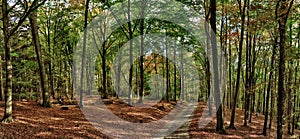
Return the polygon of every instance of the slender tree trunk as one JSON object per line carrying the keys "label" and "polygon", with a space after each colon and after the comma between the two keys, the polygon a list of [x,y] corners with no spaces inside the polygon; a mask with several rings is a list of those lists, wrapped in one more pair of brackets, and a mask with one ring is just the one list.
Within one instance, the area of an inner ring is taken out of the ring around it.
{"label": "slender tree trunk", "polygon": [[[252,98],[251,102],[252,101],[250,112],[250,116],[249,123],[251,123],[252,119],[252,115],[255,111],[255,97],[256,95],[254,85],[255,87],[255,71],[256,55],[256,51],[255,53],[256,45],[256,34],[255,36],[254,34],[252,39],[250,35],[250,45],[251,47],[253,43],[252,53],[251,68],[250,79],[251,83],[250,81],[250,86]],[[252,44],[252,40],[253,38],[253,42]]]}
{"label": "slender tree trunk", "polygon": [[[271,90],[271,95],[270,93],[271,97],[271,101],[270,104],[271,104],[270,108],[274,108],[275,98],[274,94],[275,96],[275,90]],[[271,129],[272,125],[273,117],[274,110],[272,109],[270,109],[270,112],[269,117],[270,115],[269,123],[269,127],[267,128]],[[275,80],[277,78],[275,75]],[[273,85],[276,86],[276,85],[277,84]],[[274,88],[276,88],[275,86]]]}
{"label": "slender tree trunk", "polygon": [[[274,42],[274,44],[272,52],[271,62],[270,69],[269,80],[267,88],[267,93],[265,105],[266,106],[265,111],[264,123],[263,130],[263,135],[267,136],[267,124],[268,118],[269,102],[270,94],[272,82],[274,67],[275,57],[276,53],[277,41],[277,35],[275,35]],[[266,71],[265,74],[267,74]]]}
{"label": "slender tree trunk", "polygon": [[166,88],[167,86],[166,95],[166,99],[168,103],[169,101],[170,86],[170,66],[168,52],[169,54],[168,47],[169,44],[168,43],[167,32],[167,28],[166,30],[166,45],[165,43],[166,47]]}
{"label": "slender tree trunk", "polygon": [[176,64],[176,46],[174,46],[174,53],[173,51],[174,59],[173,58],[174,62],[173,60],[174,64],[173,62],[174,70],[174,100],[176,103],[177,99],[176,96],[177,98],[176,93],[177,95],[176,90],[176,71],[177,73]]}
{"label": "slender tree trunk", "polygon": [[134,104],[132,102],[132,92],[131,90],[132,86],[133,70],[133,66],[132,68],[133,62],[133,40],[132,42],[133,37],[133,33],[131,25],[131,13],[130,15],[131,8],[131,4],[130,0],[128,0],[128,5],[127,9],[128,9],[127,13],[128,19],[128,28],[129,36],[130,48],[129,52],[130,50],[129,62],[131,67],[129,73],[129,82],[128,97],[128,104],[130,105]]}
{"label": "slender tree trunk", "polygon": [[184,75],[184,69],[183,54],[183,49],[181,46],[180,50],[181,48],[180,53],[180,67],[181,65],[180,69],[180,73],[181,71],[180,76],[180,87],[181,97],[182,101],[185,100],[184,93],[185,95],[185,87],[184,82],[185,84],[184,80],[185,76]]}
{"label": "slender tree trunk", "polygon": [[[241,32],[239,44],[238,64],[237,75],[236,85],[234,97],[233,102],[232,110],[231,114],[231,118],[229,127],[235,129],[234,123],[235,119],[236,101],[237,103],[239,89],[240,83],[241,66],[242,64],[242,53],[243,43],[244,33],[245,17],[245,12],[246,6],[244,5],[242,9],[242,7],[241,0],[239,0],[239,8],[240,10],[242,23],[241,24]],[[247,0],[244,0],[244,4],[246,4]]]}
{"label": "slender tree trunk", "polygon": [[[263,94],[263,109],[262,113],[265,114],[265,110],[266,100],[266,88],[264,85]],[[266,65],[266,60],[264,60],[264,64],[263,64],[265,68],[264,73],[264,82],[267,82],[267,69],[268,69]]]}
{"label": "slender tree trunk", "polygon": [[[49,68],[49,92],[52,96],[54,100],[56,96],[55,95],[54,88],[54,84],[52,72],[52,59],[50,56],[49,60],[48,64]],[[51,39],[50,35],[51,35],[50,29],[51,25],[50,19],[50,15],[48,15],[47,20],[47,40],[48,52],[51,57],[52,54],[51,49]]]}
{"label": "slender tree trunk", "polygon": [[45,69],[44,63],[41,52],[41,48],[38,31],[37,16],[36,12],[32,12],[29,17],[31,29],[32,35],[32,40],[35,47],[35,49],[37,57],[39,67],[40,81],[42,93],[42,106],[45,107],[51,107],[51,104],[49,98],[48,86],[47,77]]}
{"label": "slender tree trunk", "polygon": [[[102,53],[101,57],[102,63],[101,61],[102,66],[101,64],[102,72],[102,77],[103,75],[102,80],[102,89],[103,89],[101,93],[103,93],[103,97],[101,98],[106,99],[108,98],[107,89],[107,78],[106,63],[106,47],[105,49],[106,44],[105,41],[102,45]],[[103,35],[105,34],[104,32]],[[103,39],[105,38],[104,36]]]}
{"label": "slender tree trunk", "polygon": [[[139,65],[140,73],[140,80],[139,95],[139,103],[143,103],[144,91],[144,35],[143,37],[144,33],[144,19],[141,19],[140,25],[140,29],[141,33],[140,34],[141,40],[140,55],[140,61]],[[143,13],[142,14],[143,16]]]}
{"label": "slender tree trunk", "polygon": [[[293,60],[289,60],[288,63],[288,67],[289,71],[287,77],[288,75],[287,84],[287,105],[288,103],[287,108],[287,118],[288,130],[288,134],[292,135],[291,134],[291,125],[292,109],[292,74],[293,76],[292,70]],[[291,23],[289,27],[290,29],[290,44],[288,45],[292,46],[292,25]]]}
{"label": "slender tree trunk", "polygon": [[209,115],[211,116],[213,115],[212,110],[212,106],[211,102],[212,100],[210,99],[211,91],[211,78],[210,67],[208,57],[206,59],[206,75],[207,89],[207,99],[209,110]]}
{"label": "slender tree trunk", "polygon": [[216,128],[217,132],[221,134],[225,134],[226,133],[224,125],[223,113],[223,109],[221,99],[222,99],[220,95],[221,94],[220,89],[220,84],[223,84],[219,82],[220,77],[219,74],[220,72],[222,75],[222,70],[221,73],[219,69],[218,58],[218,51],[216,41],[216,0],[210,0],[210,9],[211,15],[210,22],[212,30],[211,33],[212,54],[213,65],[214,71],[213,81],[215,96],[215,103],[217,111],[217,123]]}
{"label": "slender tree trunk", "polygon": [[[245,79],[246,77],[245,90],[245,96],[244,101],[245,99],[244,118],[244,126],[247,126],[247,121],[249,114],[250,98],[250,63],[251,47],[249,41],[249,34],[247,31],[246,38],[246,45],[247,49],[246,50],[246,72]],[[247,24],[249,24],[248,22],[247,20]]]}
{"label": "slender tree trunk", "polygon": [[85,7],[84,25],[84,30],[85,28],[84,32],[83,45],[82,53],[81,70],[80,85],[79,90],[80,88],[80,100],[79,107],[83,108],[83,90],[84,92],[83,88],[84,74],[84,70],[86,65],[85,64],[86,60],[85,62],[86,54],[86,38],[87,32],[86,28],[88,23],[87,24],[88,20],[88,16],[89,4],[90,0],[86,0]]}
{"label": "slender tree trunk", "polygon": [[3,83],[2,78],[3,80],[3,76],[2,69],[3,71],[2,64],[2,58],[0,55],[0,61],[1,59],[0,66],[0,87],[1,91],[0,89],[1,93],[0,91],[1,98],[1,101],[4,101],[5,100],[4,89]]}

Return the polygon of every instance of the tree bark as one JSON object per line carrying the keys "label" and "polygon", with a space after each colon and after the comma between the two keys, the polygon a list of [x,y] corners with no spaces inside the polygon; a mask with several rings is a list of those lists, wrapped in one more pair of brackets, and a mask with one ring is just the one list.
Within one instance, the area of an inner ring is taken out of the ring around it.
{"label": "tree bark", "polygon": [[242,9],[242,7],[241,0],[239,0],[239,8],[240,10],[242,23],[241,24],[241,32],[239,44],[238,63],[237,76],[235,92],[233,102],[232,110],[231,114],[231,118],[229,127],[233,129],[235,129],[234,123],[235,119],[236,101],[237,103],[239,89],[240,83],[241,66],[242,64],[242,52],[243,44],[244,32],[245,18],[245,14],[246,4],[247,0],[244,0],[244,5]]}
{"label": "tree bark", "polygon": [[221,94],[220,86],[221,82],[219,82],[220,78],[219,74],[221,73],[222,75],[222,71],[219,68],[218,59],[219,61],[218,53],[216,35],[216,0],[211,0],[210,3],[210,9],[211,15],[210,22],[212,30],[211,32],[212,56],[213,70],[214,74],[213,77],[213,81],[215,96],[215,102],[217,113],[217,123],[216,128],[217,132],[221,134],[225,134],[226,133],[224,125],[223,112],[223,108],[221,100],[222,99],[220,94]]}
{"label": "tree bark", "polygon": [[3,80],[2,82],[3,77],[2,68],[3,70],[2,65],[2,56],[0,56],[0,61],[1,59],[0,66],[0,89],[1,93],[0,91],[1,99],[1,101],[4,101],[5,99],[4,91]]}
{"label": "tree bark", "polygon": [[40,81],[42,93],[42,106],[45,107],[51,107],[51,104],[49,98],[49,93],[48,91],[47,78],[44,63],[41,52],[41,45],[40,43],[38,31],[37,16],[36,12],[32,12],[29,16],[30,26],[31,26],[32,40],[35,47],[35,50],[38,62],[40,78]]}
{"label": "tree bark", "polygon": [[131,5],[130,0],[128,0],[128,5],[127,9],[128,9],[127,13],[128,19],[128,29],[129,37],[130,47],[130,51],[129,49],[130,53],[129,59],[130,67],[131,67],[129,73],[129,82],[128,97],[128,104],[130,105],[134,104],[132,102],[132,92],[131,90],[132,86],[133,70],[133,48],[132,44],[133,46],[133,40],[132,42],[133,37],[133,33],[131,23],[130,5]]}
{"label": "tree bark", "polygon": [[277,107],[277,111],[278,109],[277,116],[277,137],[278,139],[282,139],[283,131],[282,127],[283,127],[284,104],[285,96],[285,87],[284,83],[285,75],[285,62],[286,56],[285,51],[286,43],[285,45],[286,37],[286,25],[289,13],[292,6],[294,0],[291,0],[291,2],[284,0],[278,0],[276,7],[276,11],[275,11],[277,22],[278,20],[280,38],[279,45],[280,49],[278,73],[278,88]]}
{"label": "tree bark", "polygon": [[[140,80],[139,95],[139,103],[143,103],[144,91],[144,35],[143,37],[144,33],[144,19],[141,19],[140,28],[141,33],[140,34],[141,40],[140,40],[141,45],[140,50],[140,61],[139,65],[140,75]],[[143,10],[142,13],[142,17],[140,18],[143,18]],[[144,9],[142,8],[141,8],[142,10]]]}
{"label": "tree bark", "polygon": [[9,43],[10,36],[9,35],[9,20],[7,8],[8,7],[7,0],[2,0],[2,15],[3,26],[4,40],[5,58],[5,72],[6,72],[5,76],[6,80],[4,94],[5,92],[5,109],[4,116],[2,120],[3,123],[9,123],[13,121],[12,114],[12,66],[11,47]]}
{"label": "tree bark", "polygon": [[80,88],[80,100],[79,107],[82,108],[83,106],[83,93],[84,89],[83,91],[84,74],[84,70],[86,65],[85,64],[86,60],[85,62],[86,56],[86,38],[87,32],[86,28],[88,23],[87,23],[89,5],[90,0],[87,0],[85,4],[85,8],[84,25],[84,30],[85,28],[84,33],[83,44],[81,64],[82,64],[81,66],[80,85],[79,90]]}
{"label": "tree bark", "polygon": [[[274,39],[274,44],[272,52],[271,62],[270,69],[269,80],[267,88],[267,93],[265,105],[266,106],[265,109],[265,113],[263,130],[263,135],[266,136],[267,134],[267,124],[268,118],[269,102],[270,94],[273,75],[274,65],[275,57],[276,53],[277,41],[277,34]],[[267,74],[266,71],[265,74]]]}

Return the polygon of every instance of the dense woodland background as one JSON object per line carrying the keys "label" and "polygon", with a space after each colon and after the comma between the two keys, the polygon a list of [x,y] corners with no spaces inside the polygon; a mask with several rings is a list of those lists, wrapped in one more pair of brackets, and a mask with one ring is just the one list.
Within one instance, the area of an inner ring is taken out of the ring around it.
{"label": "dense woodland background", "polygon": [[[200,74],[201,82],[187,86],[182,82],[186,75],[181,75],[171,60],[156,54],[145,55],[134,61],[130,61],[133,65],[129,73],[129,83],[135,93],[129,95],[128,103],[142,103],[144,95],[149,95],[150,89],[150,77],[155,74],[162,75],[165,79],[166,91],[151,95],[163,98],[167,102],[176,102],[181,94],[187,89],[198,83],[200,89],[197,96],[199,102],[207,102],[207,98],[213,85],[209,60],[202,48],[188,32],[176,24],[156,19],[142,19],[130,22],[121,26],[98,48],[99,52],[96,62],[95,69],[89,69],[84,63],[79,77],[87,76],[91,70],[95,70],[95,75],[91,77],[86,77],[90,83],[95,82],[97,89],[93,91],[91,86],[86,86],[82,89],[83,79],[78,80],[73,78],[73,56],[76,46],[86,48],[86,44],[78,45],[84,33],[84,28],[98,15],[105,14],[104,10],[111,6],[124,1],[88,0],[84,1],[72,0],[0,0],[2,9],[0,15],[2,32],[0,36],[0,72],[0,96],[1,101],[5,101],[3,123],[13,122],[13,114],[12,101],[37,101],[44,107],[51,107],[52,102],[64,102],[73,103],[74,99],[73,95],[75,91],[97,92],[104,98],[111,98],[116,97],[115,88],[112,84],[112,65],[115,54],[120,48],[124,44],[137,36],[149,33],[164,33],[177,38],[179,43],[198,49],[192,54]],[[293,135],[300,126],[300,74],[299,70],[300,42],[300,2],[296,0],[276,0],[272,1],[258,0],[212,0],[208,1],[192,0],[179,1],[191,7],[206,19],[212,29],[207,31],[208,36],[212,31],[216,33],[216,38],[211,38],[219,40],[226,59],[226,67],[227,81],[222,104],[217,111],[217,118],[216,131],[221,134],[226,134],[226,129],[235,128],[235,119],[240,117],[235,117],[236,108],[244,111],[243,121],[245,126],[253,121],[254,115],[260,114],[264,115],[264,124],[261,128],[263,134],[267,135],[268,130],[272,125],[272,121],[276,121],[277,138],[282,138],[283,133]],[[224,113],[227,108],[231,110],[231,118],[229,127],[224,126]],[[126,5],[124,15],[130,19],[130,13],[126,12],[130,5]],[[207,46],[216,47],[215,41],[210,41]],[[78,100],[80,107],[83,107],[82,101]],[[187,95],[181,99],[187,99]],[[174,50],[174,55],[178,55]],[[217,94],[216,98],[220,99]]]}

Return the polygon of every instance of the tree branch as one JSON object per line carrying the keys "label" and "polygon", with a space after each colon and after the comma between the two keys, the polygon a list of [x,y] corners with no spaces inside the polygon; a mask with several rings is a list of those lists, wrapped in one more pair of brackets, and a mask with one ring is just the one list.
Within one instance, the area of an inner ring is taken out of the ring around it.
{"label": "tree branch", "polygon": [[6,16],[10,13],[8,12],[12,12],[10,11],[15,8],[18,3],[22,1],[18,0],[11,8],[7,10],[7,15],[4,16]]}
{"label": "tree branch", "polygon": [[[8,36],[9,39],[17,30],[22,24],[30,14],[30,13],[34,11],[39,7],[43,5],[46,1],[47,0],[44,0],[40,3],[36,5],[35,2],[36,4],[38,0],[34,0],[32,4],[32,6],[30,6],[29,10],[23,14],[23,15],[20,19],[16,26],[11,29],[11,31],[9,31]],[[35,5],[37,6],[34,6]]]}

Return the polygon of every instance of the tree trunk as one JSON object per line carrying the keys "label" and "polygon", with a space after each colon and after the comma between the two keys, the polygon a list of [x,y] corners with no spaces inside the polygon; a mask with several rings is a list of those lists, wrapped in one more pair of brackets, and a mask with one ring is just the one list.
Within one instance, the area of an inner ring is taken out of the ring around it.
{"label": "tree trunk", "polygon": [[210,3],[210,9],[211,15],[210,22],[212,30],[211,32],[212,56],[213,68],[214,73],[213,77],[213,81],[215,96],[215,102],[217,113],[217,123],[216,128],[217,132],[221,134],[225,134],[226,133],[224,125],[223,113],[223,109],[221,99],[222,99],[220,95],[220,84],[223,84],[219,82],[220,76],[219,78],[219,73],[223,74],[222,73],[222,70],[221,73],[219,69],[218,58],[218,52],[216,38],[216,0],[211,0]]}
{"label": "tree trunk", "polygon": [[[271,88],[273,75],[274,65],[275,58],[277,45],[277,35],[275,35],[274,42],[274,44],[272,52],[271,62],[270,69],[269,80],[267,88],[267,93],[265,105],[266,107],[264,108],[265,112],[264,115],[265,113],[264,122],[263,131],[263,135],[267,136],[267,125],[268,117],[269,101]],[[267,72],[264,73],[267,74]]]}
{"label": "tree trunk", "polygon": [[[237,76],[235,92],[233,102],[232,110],[231,114],[231,118],[229,127],[235,129],[234,123],[235,119],[236,101],[237,103],[239,89],[240,83],[241,66],[242,64],[242,53],[243,43],[244,33],[245,17],[245,12],[246,6],[244,5],[242,9],[242,7],[241,0],[239,2],[239,8],[240,10],[242,23],[241,24],[241,32],[239,44],[238,63]],[[244,0],[244,4],[246,4],[246,1],[248,0]]]}
{"label": "tree trunk", "polygon": [[88,23],[87,24],[88,16],[89,4],[90,0],[87,0],[85,4],[85,8],[84,25],[84,30],[85,28],[84,33],[83,44],[81,64],[82,64],[81,67],[81,71],[80,75],[81,73],[80,80],[80,88],[79,86],[80,92],[80,100],[79,107],[83,108],[83,90],[84,92],[83,88],[84,74],[84,70],[86,65],[85,64],[86,60],[85,62],[86,54],[86,38],[87,32],[86,28]]}
{"label": "tree trunk", "polygon": [[[55,95],[54,88],[54,84],[52,70],[52,59],[50,56],[48,64],[49,68],[49,92],[52,96],[54,100],[56,96]],[[51,51],[51,39],[50,34],[51,36],[50,27],[51,29],[50,15],[48,15],[47,20],[47,40],[48,52],[51,57],[52,52]]]}
{"label": "tree trunk", "polygon": [[165,43],[166,47],[166,90],[167,88],[166,93],[166,98],[167,102],[169,102],[169,98],[170,86],[170,64],[168,54],[169,53],[168,49],[167,30],[166,28],[166,45]]}
{"label": "tree trunk", "polygon": [[13,121],[12,114],[12,66],[11,47],[9,41],[10,36],[9,35],[9,19],[7,11],[8,3],[7,5],[7,0],[2,0],[2,12],[3,18],[2,16],[3,26],[4,41],[5,57],[5,76],[6,80],[4,94],[5,92],[5,109],[4,116],[2,120],[3,123],[9,123]]}
{"label": "tree trunk", "polygon": [[[103,76],[102,79],[102,91],[101,93],[103,94],[102,98],[105,99],[109,98],[108,97],[107,90],[107,79],[106,64],[106,47],[105,49],[106,44],[104,40],[104,43],[102,45],[102,51],[101,58],[102,62],[101,60],[102,76]],[[103,39],[105,39],[105,33],[102,33]],[[104,26],[105,28],[105,25]]]}
{"label": "tree trunk", "polygon": [[[292,70],[293,60],[289,60],[288,63],[288,67],[289,71],[287,77],[288,75],[287,84],[287,105],[288,103],[287,108],[287,118],[288,130],[288,134],[292,135],[291,134],[291,125],[292,109],[292,74],[293,76]],[[290,44],[288,45],[292,46],[292,25],[291,23],[289,27],[290,29]],[[290,51],[289,53],[291,54]]]}
{"label": "tree trunk", "polygon": [[285,55],[285,51],[286,43],[285,45],[286,37],[286,25],[289,13],[291,8],[293,4],[293,0],[291,2],[284,0],[278,0],[276,7],[276,11],[275,11],[277,22],[278,20],[280,38],[279,45],[280,49],[278,73],[278,88],[277,107],[277,137],[278,139],[282,139],[283,131],[282,126],[283,128],[284,103],[285,97],[285,87],[284,83],[285,75],[285,59],[286,59]]}
{"label": "tree trunk", "polygon": [[134,104],[132,102],[132,89],[131,91],[132,86],[133,70],[133,43],[132,38],[133,40],[133,33],[131,25],[131,20],[130,7],[131,9],[130,4],[131,6],[130,0],[128,0],[128,5],[127,9],[128,9],[127,13],[128,19],[128,29],[129,37],[130,47],[130,51],[129,49],[130,53],[129,59],[130,67],[131,67],[129,73],[129,82],[128,97],[128,104],[130,105]]}
{"label": "tree trunk", "polygon": [[212,101],[210,96],[211,94],[211,78],[210,67],[208,58],[206,58],[206,74],[207,90],[207,100],[209,111],[209,115],[211,116],[213,115],[212,110],[212,103],[211,105]]}
{"label": "tree trunk", "polygon": [[40,43],[38,31],[37,16],[36,12],[32,12],[29,17],[31,29],[32,35],[32,40],[35,47],[35,50],[37,57],[39,67],[40,81],[42,93],[42,106],[45,107],[51,107],[51,104],[49,98],[48,86],[46,73],[44,63],[41,52],[41,45]]}
{"label": "tree trunk", "polygon": [[174,60],[173,58],[174,62],[173,60],[174,64],[173,62],[174,72],[174,100],[176,103],[177,99],[176,96],[177,98],[176,93],[177,95],[176,90],[176,71],[177,73],[176,64],[176,46],[174,46],[174,52],[173,50]]}
{"label": "tree trunk", "polygon": [[0,87],[1,91],[0,89],[1,93],[0,91],[1,99],[0,97],[1,101],[3,101],[5,100],[4,90],[3,81],[2,82],[3,77],[2,74],[3,76],[2,69],[3,69],[2,66],[2,58],[0,55],[0,61],[1,59],[0,66]]}
{"label": "tree trunk", "polygon": [[[265,110],[266,100],[266,88],[264,85],[263,92],[263,109],[262,113],[265,114]],[[264,64],[263,64],[265,68],[264,73],[264,82],[267,82],[267,69],[268,69],[266,65],[266,60],[264,60]]]}
{"label": "tree trunk", "polygon": [[[141,19],[140,31],[141,31],[140,35],[141,39],[140,42],[141,40],[140,55],[140,61],[139,65],[140,75],[140,80],[139,95],[139,103],[143,103],[144,91],[144,35],[143,37],[144,33],[144,19]],[[143,8],[142,9],[143,11]],[[142,14],[143,16],[143,13]]]}

